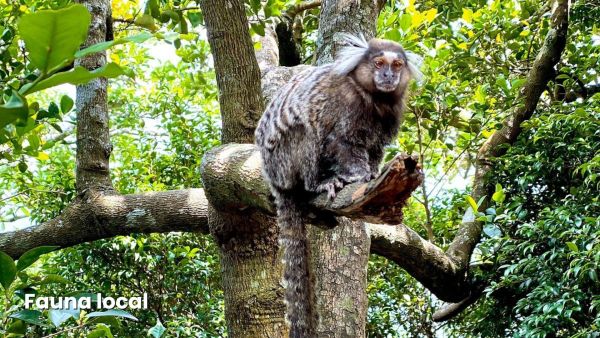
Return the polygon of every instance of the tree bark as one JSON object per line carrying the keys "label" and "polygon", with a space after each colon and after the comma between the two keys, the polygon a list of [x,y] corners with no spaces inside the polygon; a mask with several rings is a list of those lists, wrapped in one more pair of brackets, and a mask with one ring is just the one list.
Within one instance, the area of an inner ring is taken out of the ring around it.
{"label": "tree bark", "polygon": [[[79,195],[91,190],[113,192],[109,169],[109,159],[112,149],[109,132],[109,119],[107,99],[107,78],[97,78],[85,84],[76,86],[77,134],[76,142],[77,146],[76,161],[76,188]],[[110,2],[106,0],[83,0],[82,4],[87,7],[91,15],[91,21],[87,39],[82,46],[85,47],[105,41],[107,33],[107,18],[111,17],[111,11]],[[84,57],[75,61],[75,65],[81,65],[90,71],[106,65],[106,52],[98,52]]]}
{"label": "tree bark", "polygon": [[249,33],[248,24],[243,1],[237,0],[201,0],[200,6],[205,19],[208,39],[212,52],[219,91],[219,98],[222,120],[222,142],[253,143],[254,139],[254,129],[264,110],[260,85],[260,71],[254,53],[253,44]]}
{"label": "tree bark", "polygon": [[368,40],[376,35],[377,18],[386,0],[323,0],[321,6],[321,12],[319,20],[319,29],[317,39],[316,55],[317,65],[320,65],[332,62],[341,44],[341,40],[337,38],[337,33],[364,34]]}
{"label": "tree bark", "polygon": [[136,233],[163,233],[177,231],[197,232],[208,233],[208,202],[202,189],[191,189],[175,191],[155,192],[136,195],[126,195],[106,194],[92,191],[86,194],[85,198],[77,199],[70,205],[56,218],[39,225],[11,232],[0,233],[0,251],[6,252],[10,256],[16,259],[25,252],[36,247],[45,245],[56,246],[62,248],[100,239]]}
{"label": "tree bark", "polygon": [[[233,337],[285,337],[289,333],[284,321],[285,309],[280,282],[282,267],[277,241],[278,229],[273,219],[251,210],[244,211],[237,208],[223,208],[220,202],[223,183],[212,179],[209,171],[203,166],[202,174],[203,184],[207,189],[207,197],[211,204],[209,222],[210,230],[220,249],[225,307],[225,314],[229,335]],[[222,121],[222,142],[253,143],[255,127],[264,109],[261,90],[260,73],[248,27],[243,0],[202,0],[200,4],[205,20],[216,72]],[[240,197],[239,206],[246,202],[244,196],[235,195]],[[229,163],[216,161],[225,167]],[[244,179],[243,174],[233,179]],[[260,193],[269,195],[268,189]]]}
{"label": "tree bark", "polygon": [[[368,307],[367,288],[367,272],[370,242],[365,223],[337,217],[337,227],[330,229],[322,229],[312,226],[309,233],[312,274],[315,278],[314,291],[317,299],[315,311],[318,325],[316,332],[318,337],[363,337],[366,333],[366,315]],[[321,10],[316,51],[317,64],[320,65],[332,62],[339,44],[334,35],[337,31],[374,37],[376,33],[376,23],[383,1],[379,0],[364,1],[346,0],[324,0],[321,5]]]}

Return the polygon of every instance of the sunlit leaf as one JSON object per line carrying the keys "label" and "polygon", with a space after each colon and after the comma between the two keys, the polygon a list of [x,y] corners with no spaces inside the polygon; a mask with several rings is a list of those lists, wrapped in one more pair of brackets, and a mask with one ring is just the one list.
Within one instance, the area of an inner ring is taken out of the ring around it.
{"label": "sunlit leaf", "polygon": [[109,63],[99,68],[92,71],[89,71],[80,65],[70,71],[57,73],[50,77],[38,83],[30,89],[30,93],[35,92],[67,83],[75,85],[84,84],[95,78],[102,77],[112,78],[127,74],[121,67],[114,63]]}
{"label": "sunlit leaf", "polygon": [[86,38],[91,16],[87,9],[82,5],[76,4],[66,8],[57,10],[46,10],[24,15],[20,20],[18,24],[19,32],[24,41],[29,54],[29,58],[34,66],[42,71],[43,74],[50,74],[54,71],[64,66],[74,58],[74,55]]}

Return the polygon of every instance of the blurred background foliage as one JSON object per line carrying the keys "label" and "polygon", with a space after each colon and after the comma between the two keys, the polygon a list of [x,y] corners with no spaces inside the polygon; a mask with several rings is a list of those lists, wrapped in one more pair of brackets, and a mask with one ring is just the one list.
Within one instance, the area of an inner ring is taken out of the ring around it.
{"label": "blurred background foliage", "polygon": [[[441,304],[406,272],[382,258],[373,256],[369,264],[369,298],[368,329],[370,337],[549,337],[600,337],[600,200],[600,62],[600,1],[573,0],[571,9],[568,42],[556,75],[518,141],[496,164],[489,180],[498,186],[493,205],[486,211],[484,237],[473,257],[473,278],[483,283],[483,297],[455,320],[440,324],[431,323],[431,315]],[[424,56],[424,83],[414,88],[401,133],[388,156],[402,151],[421,155],[427,180],[405,210],[405,223],[439,246],[445,247],[453,237],[466,206],[477,150],[519,102],[518,93],[548,30],[549,4],[541,1],[458,0],[388,1],[378,21],[378,36],[401,42],[406,48]],[[139,44],[123,44],[109,50],[109,59],[132,72],[136,77],[111,79],[109,93],[113,150],[111,161],[113,181],[118,192],[130,193],[202,186],[198,170],[203,153],[219,143],[220,126],[215,77],[201,13],[195,0],[112,1],[116,38],[150,31],[155,38]],[[152,305],[149,311],[134,312],[140,322],[124,322],[112,331],[118,336],[135,337],[159,325],[172,337],[226,337],[217,250],[208,235],[178,234],[128,236],[77,246],[44,257],[26,273],[36,276],[61,275],[67,282],[35,286],[38,294],[61,294],[66,291],[129,295],[148,292]],[[0,136],[0,230],[10,230],[45,221],[57,215],[74,197],[74,112],[64,101],[74,97],[74,86],[62,86],[33,95],[41,108],[27,131],[16,125],[5,125]],[[5,90],[31,80],[15,23],[24,13],[65,7],[71,2],[64,0],[0,0],[0,85]],[[299,0],[246,0],[252,35],[262,35],[266,26],[279,23],[281,16]],[[318,7],[296,14],[294,21],[302,43],[298,51],[302,62],[312,62],[319,11]],[[0,311],[23,304],[17,295],[0,306]],[[31,327],[35,337],[55,332],[41,327]]]}

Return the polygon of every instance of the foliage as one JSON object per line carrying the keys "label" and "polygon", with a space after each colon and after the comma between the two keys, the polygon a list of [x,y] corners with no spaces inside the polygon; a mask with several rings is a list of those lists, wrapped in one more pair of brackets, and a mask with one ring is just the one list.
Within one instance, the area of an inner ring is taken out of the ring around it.
{"label": "foliage", "polygon": [[[57,334],[69,331],[77,331],[87,337],[112,337],[111,327],[105,323],[111,323],[113,328],[118,328],[120,321],[116,318],[125,318],[131,320],[138,320],[125,311],[113,310],[102,312],[87,312],[77,309],[47,309],[42,311],[30,309],[22,305],[27,295],[36,295],[38,291],[42,290],[50,285],[63,284],[68,284],[68,280],[57,274],[51,274],[46,271],[35,270],[29,268],[39,260],[41,256],[54,250],[58,247],[38,247],[25,252],[16,263],[6,254],[0,251],[0,284],[3,289],[2,306],[5,310],[0,313],[0,333],[5,337],[20,337],[44,330],[56,330]],[[64,329],[65,324],[72,320],[77,326]],[[63,295],[77,297],[77,294]]]}
{"label": "foliage", "polygon": [[[431,314],[441,303],[403,270],[377,256],[369,262],[369,296],[368,331],[370,337],[463,336],[592,336],[599,331],[598,306],[599,223],[600,147],[600,97],[585,94],[585,88],[598,82],[600,49],[597,21],[600,11],[597,1],[572,1],[568,42],[557,73],[518,143],[496,164],[490,179],[496,189],[491,207],[478,215],[485,221],[484,238],[473,259],[476,279],[489,283],[481,300],[448,325],[431,325]],[[414,88],[400,137],[388,151],[390,157],[400,151],[420,154],[427,180],[405,211],[405,223],[444,249],[454,236],[463,212],[477,202],[466,199],[477,150],[516,106],[523,81],[548,30],[548,7],[541,1],[424,0],[387,1],[377,24],[378,36],[400,41],[405,47],[424,56],[425,82]],[[143,3],[115,0],[112,7],[116,40],[89,48],[88,52],[110,49],[109,58],[118,68],[95,71],[116,74],[128,69],[135,77],[111,79],[109,98],[113,149],[111,172],[115,187],[121,194],[202,186],[198,171],[203,152],[218,144],[220,130],[216,86],[202,15],[195,1],[150,0]],[[60,58],[33,51],[18,23],[21,16],[44,9],[68,10],[69,1],[57,0],[0,1],[0,58],[0,83],[4,90],[1,103],[24,121],[13,119],[0,130],[0,226],[19,219],[39,223],[57,216],[74,197],[73,95],[61,88],[43,88],[82,76],[85,81],[91,74],[76,69],[64,71],[59,66],[87,52],[78,51],[82,31],[72,28],[79,37]],[[223,300],[216,247],[208,237],[189,234],[120,237],[65,249],[26,269],[30,280],[53,274],[66,281],[63,290],[136,295],[144,291],[151,295],[151,310],[134,312],[139,322],[105,322],[97,328],[125,337],[148,333],[153,336],[224,336]],[[245,2],[252,34],[262,35],[266,25],[279,22],[281,15],[298,1],[249,1]],[[310,62],[315,43],[319,8],[297,14],[295,23],[302,36],[301,59]],[[3,314],[18,310],[22,300],[16,292],[1,309]],[[36,285],[37,294],[58,295],[65,292],[52,284]],[[56,331],[52,328],[28,326],[38,336]],[[61,328],[75,328],[84,317],[63,322]],[[44,58],[25,58],[29,53]],[[19,47],[22,39],[28,52]],[[43,70],[59,72],[43,75]]]}
{"label": "foliage", "polygon": [[[99,77],[115,77],[126,74],[124,70],[115,63],[110,63],[97,69],[90,71],[81,66],[76,66],[71,70],[66,70],[75,60],[94,52],[103,51],[112,45],[107,43],[95,45],[79,51],[79,47],[86,39],[91,16],[83,5],[74,5],[55,10],[46,10],[22,15],[18,20],[17,29],[11,27],[3,28],[0,73],[3,89],[0,101],[0,145],[11,144],[6,150],[0,153],[0,160],[5,159],[10,161],[21,155],[29,155],[42,160],[47,158],[43,140],[39,137],[46,123],[61,131],[55,123],[60,119],[61,112],[58,104],[51,102],[47,110],[41,108],[38,102],[29,103],[27,97],[33,93],[63,84],[82,84]],[[72,109],[74,102],[67,96],[63,96],[59,104],[63,115]],[[24,41],[25,51],[19,56],[18,40]],[[15,20],[11,13],[3,20],[9,22]],[[120,40],[125,43],[130,40]]]}
{"label": "foliage", "polygon": [[[487,209],[487,228],[499,231],[486,231],[487,238],[480,246],[483,257],[494,268],[482,269],[482,278],[490,281],[484,300],[457,325],[464,332],[473,330],[483,336],[507,335],[535,337],[544,337],[557,333],[566,337],[587,337],[600,335],[599,286],[598,273],[600,265],[600,199],[597,169],[589,169],[598,161],[600,145],[600,97],[596,97],[583,104],[576,104],[567,108],[557,105],[550,108],[548,112],[528,122],[526,134],[496,164],[493,175],[498,182],[502,182],[506,199],[503,204],[499,199],[495,208]],[[498,313],[502,314],[503,321],[493,321]]]}

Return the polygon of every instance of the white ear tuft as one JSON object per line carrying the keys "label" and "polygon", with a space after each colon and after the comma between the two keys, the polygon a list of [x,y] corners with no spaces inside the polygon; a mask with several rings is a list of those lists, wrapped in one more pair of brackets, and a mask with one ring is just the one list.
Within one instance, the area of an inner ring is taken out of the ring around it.
{"label": "white ear tuft", "polygon": [[422,83],[423,75],[422,71],[420,69],[422,65],[423,61],[423,57],[417,54],[410,51],[405,51],[408,63],[408,67],[413,77],[419,85]]}
{"label": "white ear tuft", "polygon": [[339,33],[346,45],[338,53],[334,62],[333,71],[338,74],[342,75],[346,75],[355,69],[362,60],[369,47],[364,35],[357,36],[346,33]]}

